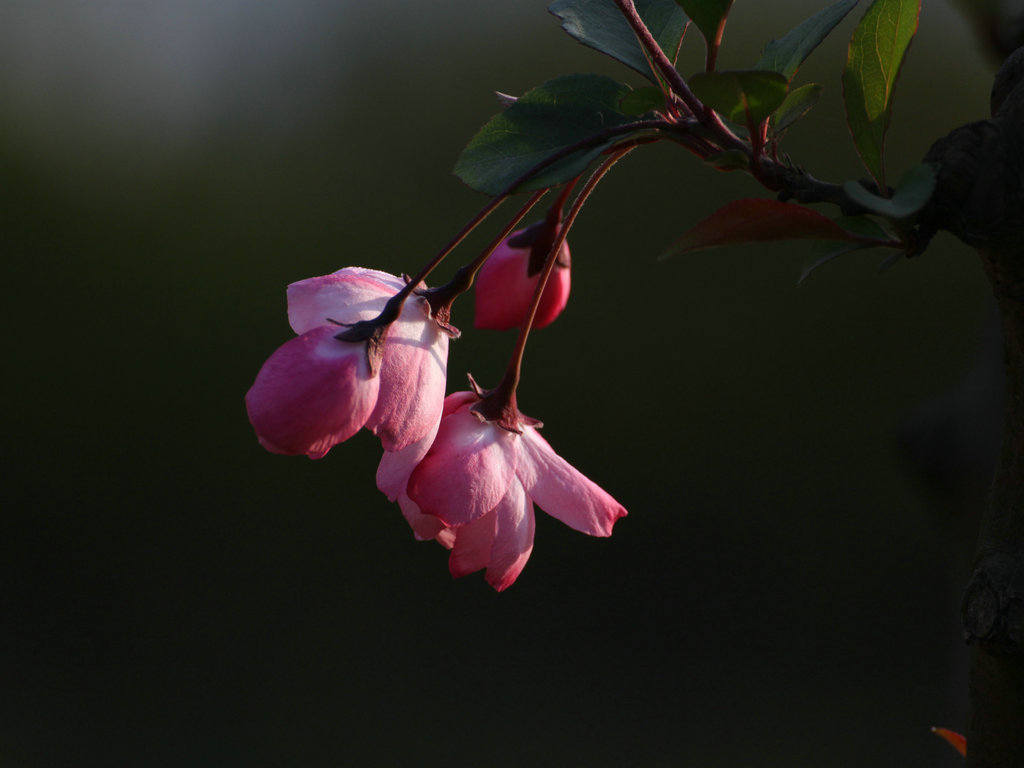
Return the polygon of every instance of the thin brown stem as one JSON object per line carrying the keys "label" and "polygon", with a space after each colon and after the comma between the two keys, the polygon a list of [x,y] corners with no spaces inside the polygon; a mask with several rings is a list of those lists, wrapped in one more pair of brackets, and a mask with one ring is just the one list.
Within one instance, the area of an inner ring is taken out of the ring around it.
{"label": "thin brown stem", "polygon": [[636,35],[640,43],[653,59],[659,71],[665,78],[675,93],[683,100],[687,107],[700,121],[704,127],[715,133],[728,148],[737,148],[746,147],[745,143],[730,130],[713,110],[707,109],[692,91],[657,42],[638,13],[632,0],[614,0],[623,15]]}
{"label": "thin brown stem", "polygon": [[459,268],[449,282],[441,286],[423,291],[419,294],[427,300],[436,321],[454,335],[458,332],[449,325],[451,306],[454,300],[472,287],[476,274],[493,252],[509,235],[534,206],[546,195],[547,189],[536,191],[473,261]]}
{"label": "thin brown stem", "polygon": [[624,156],[633,150],[633,146],[617,150],[595,170],[573,202],[552,245],[537,283],[526,319],[521,327],[513,352],[503,378],[497,387],[489,393],[476,409],[489,420],[493,420],[506,429],[517,431],[519,416],[516,403],[516,390],[520,379],[523,355],[536,313],[551,273],[557,261],[558,255],[579,212],[596,186],[613,166]]}
{"label": "thin brown stem", "polygon": [[425,279],[457,245],[512,194],[522,185],[539,173],[557,162],[574,153],[603,143],[618,136],[647,134],[656,138],[662,130],[673,127],[671,123],[663,120],[647,120],[625,124],[607,129],[561,149],[551,154],[518,177],[493,199],[460,230],[422,270],[391,300],[397,303],[395,317],[400,306],[417,285]]}

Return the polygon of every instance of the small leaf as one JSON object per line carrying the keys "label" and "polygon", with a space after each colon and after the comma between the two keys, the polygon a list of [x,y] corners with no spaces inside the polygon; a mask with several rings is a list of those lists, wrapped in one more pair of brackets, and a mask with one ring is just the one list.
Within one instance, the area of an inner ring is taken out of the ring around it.
{"label": "small leaf", "polygon": [[720,29],[725,22],[734,0],[675,0],[681,7],[702,33],[709,47],[713,45],[718,38]]}
{"label": "small leaf", "polygon": [[665,96],[659,88],[652,86],[646,86],[629,92],[619,101],[619,108],[622,113],[633,116],[641,116],[665,107]]}
{"label": "small leaf", "polygon": [[931,164],[920,164],[910,169],[902,178],[895,190],[892,198],[884,198],[871,192],[857,181],[846,181],[843,186],[844,191],[850,199],[868,210],[895,220],[904,219],[917,212],[927,204],[935,188],[936,170]]}
{"label": "small leaf", "polygon": [[783,103],[773,115],[772,124],[775,136],[780,138],[789,127],[806,115],[818,102],[824,89],[823,85],[811,83],[800,87],[788,93]]}
{"label": "small leaf", "polygon": [[[895,244],[895,240],[875,220],[863,215],[857,216],[843,216],[834,220],[845,232],[857,238],[863,238],[863,242],[852,242],[832,239],[816,241],[812,244],[802,272],[798,280],[798,284],[803,283],[811,273],[823,265],[842,255],[856,251],[887,244]],[[896,255],[901,258],[902,253]]]}
{"label": "small leaf", "polygon": [[880,188],[886,188],[884,164],[884,142],[891,115],[893,92],[906,51],[917,30],[921,0],[875,0],[855,30],[850,43],[847,64],[843,74],[843,86],[848,124],[857,150],[865,166],[878,183]]}
{"label": "small leaf", "polygon": [[967,742],[964,736],[951,730],[939,727],[932,727],[931,731],[946,741],[956,749],[962,756],[966,757]]}
{"label": "small leaf", "polygon": [[786,97],[788,84],[785,78],[778,73],[754,70],[703,72],[694,75],[690,80],[690,87],[700,100],[728,119],[745,125],[747,121],[747,110],[754,124],[759,123],[782,105]]}
{"label": "small leaf", "polygon": [[[633,122],[634,118],[622,113],[618,105],[630,91],[628,86],[599,75],[570,75],[557,78],[529,91],[482,127],[462,152],[454,169],[455,174],[472,188],[493,195],[500,193],[547,158],[590,137],[601,134],[608,129]],[[518,191],[539,189],[561,183],[577,176],[603,151],[624,137],[620,136],[574,152],[541,171],[528,181],[519,186]]]}
{"label": "small leaf", "polygon": [[801,284],[815,271],[820,267],[840,256],[857,251],[874,247],[870,244],[862,243],[847,243],[839,244],[832,241],[819,241],[824,244],[831,246],[823,255],[817,247],[812,251],[812,255],[805,261],[805,265],[798,279],[797,284]]}
{"label": "small leaf", "polygon": [[839,0],[800,24],[780,39],[768,43],[754,69],[769,70],[782,74],[787,80],[791,80],[802,63],[848,13],[857,4],[858,0]]}
{"label": "small leaf", "polygon": [[[652,71],[644,51],[630,26],[613,0],[558,0],[549,6],[548,11],[560,19],[562,28],[571,36],[583,44],[620,61],[654,82],[658,80]],[[663,51],[673,60],[678,51],[688,20],[681,8],[672,0],[635,0],[635,7]]]}
{"label": "small leaf", "polygon": [[816,211],[791,203],[756,198],[736,200],[726,205],[693,227],[666,252],[662,258],[689,251],[738,243],[775,241],[791,239],[860,240],[858,236],[848,232],[832,220]]}

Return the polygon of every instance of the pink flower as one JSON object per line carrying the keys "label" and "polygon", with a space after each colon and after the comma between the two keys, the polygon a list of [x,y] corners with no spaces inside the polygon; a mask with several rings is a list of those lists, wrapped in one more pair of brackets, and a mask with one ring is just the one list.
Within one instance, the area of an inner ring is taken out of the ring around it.
{"label": "pink flower", "polygon": [[612,497],[557,455],[524,416],[519,435],[484,420],[471,409],[481,398],[473,392],[459,392],[446,397],[443,417],[429,450],[410,451],[407,455],[386,454],[378,472],[378,487],[398,502],[419,538],[434,538],[452,549],[448,567],[455,578],[486,568],[486,581],[499,592],[514,583],[532,551],[535,521],[533,507],[535,502],[548,513],[575,529],[594,536],[610,536],[615,521],[627,513]]}
{"label": "pink flower", "polygon": [[[487,260],[476,276],[475,286],[475,328],[503,330],[521,326],[525,321],[540,275],[548,248],[540,248],[540,255],[531,259],[534,244],[540,236],[540,228],[532,227],[515,232],[503,241]],[[554,268],[545,287],[535,318],[533,328],[540,328],[550,324],[565,308],[570,293],[570,255],[567,243],[563,243]]]}
{"label": "pink flower", "polygon": [[448,333],[432,319],[428,302],[414,293],[406,300],[398,318],[385,329],[377,373],[371,372],[366,342],[350,342],[335,338],[347,325],[377,317],[389,299],[406,285],[400,277],[374,270],[347,267],[332,274],[296,282],[288,287],[288,320],[298,336],[282,345],[263,365],[246,397],[247,412],[261,444],[271,452],[321,458],[332,446],[349,438],[364,426],[380,437],[386,451],[400,451],[433,433],[440,417],[446,380]]}

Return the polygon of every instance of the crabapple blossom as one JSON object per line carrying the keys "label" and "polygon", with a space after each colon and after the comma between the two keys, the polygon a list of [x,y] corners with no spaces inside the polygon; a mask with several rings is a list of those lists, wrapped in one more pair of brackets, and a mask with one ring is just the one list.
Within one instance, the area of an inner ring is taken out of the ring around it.
{"label": "crabapple blossom", "polygon": [[474,392],[458,392],[446,397],[441,423],[429,448],[386,454],[378,472],[378,487],[398,503],[419,538],[434,538],[451,549],[449,568],[455,578],[486,568],[486,581],[499,592],[513,584],[532,552],[535,526],[534,504],[576,530],[595,536],[610,536],[615,521],[627,513],[611,496],[560,457],[537,432],[538,423],[520,415],[519,432],[510,431],[483,419],[473,408],[482,398]]}
{"label": "crabapple blossom", "polygon": [[348,267],[334,273],[293,283],[287,288],[289,323],[298,335],[277,349],[262,367],[246,396],[247,413],[262,445],[271,452],[321,458],[332,446],[351,437],[364,426],[375,433],[387,451],[400,451],[432,435],[440,418],[444,395],[449,332],[434,321],[427,301],[414,293],[407,298],[398,317],[383,330],[383,344],[374,350],[380,354],[377,369],[372,371],[367,341],[348,341],[337,338],[346,326],[378,317],[388,301],[406,285],[402,278],[376,270]]}
{"label": "crabapple blossom", "polygon": [[[474,324],[476,328],[504,330],[520,326],[525,322],[548,249],[541,246],[539,258],[534,253],[534,245],[544,239],[542,226],[535,226],[512,233],[495,249],[476,276]],[[562,243],[555,266],[548,280],[536,312],[533,327],[538,328],[548,325],[562,312],[568,300],[570,289],[570,255],[567,243]]]}

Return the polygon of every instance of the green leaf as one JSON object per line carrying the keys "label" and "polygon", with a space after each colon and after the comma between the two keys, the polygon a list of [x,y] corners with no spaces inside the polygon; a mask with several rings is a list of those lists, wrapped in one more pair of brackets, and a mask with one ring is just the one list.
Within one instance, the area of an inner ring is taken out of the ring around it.
{"label": "green leaf", "polygon": [[811,83],[800,87],[788,93],[783,103],[773,115],[772,126],[776,137],[781,137],[788,128],[808,113],[818,102],[824,89],[823,85]]}
{"label": "green leaf", "polygon": [[664,108],[665,104],[665,96],[659,88],[652,86],[646,86],[629,92],[619,102],[619,110],[627,115],[640,116]]}
{"label": "green leaf", "polygon": [[675,0],[681,7],[702,33],[710,48],[718,38],[720,28],[724,24],[734,0]]}
{"label": "green leaf", "polygon": [[848,124],[857,150],[865,166],[878,183],[880,188],[886,188],[884,164],[884,141],[891,115],[893,92],[906,51],[917,30],[921,0],[875,0],[853,33],[849,49],[847,65],[843,75],[844,97]]}
{"label": "green leaf", "polygon": [[[820,241],[822,245],[826,245],[830,248],[824,253],[816,253],[805,260],[804,267],[798,279],[797,284],[801,284],[818,268],[840,256],[853,252],[874,247],[870,244],[864,243],[837,243],[833,241]],[[815,246],[820,245],[815,242]]]}
{"label": "green leaf", "polygon": [[851,235],[869,240],[871,242],[859,242],[841,241],[833,239],[821,240],[812,243],[804,268],[798,280],[799,285],[816,269],[838,257],[849,253],[895,242],[891,235],[883,229],[879,223],[867,216],[859,215],[857,216],[845,216],[835,219],[835,223]]}
{"label": "green leaf", "polygon": [[857,3],[859,0],[839,0],[800,24],[780,39],[769,42],[754,68],[778,72],[788,80],[792,79],[800,65]]}
{"label": "green leaf", "polygon": [[[528,92],[482,127],[462,152],[453,171],[471,188],[493,195],[503,192],[517,180],[551,156],[590,137],[601,136],[608,129],[632,123],[635,119],[619,111],[619,104],[630,92],[630,87],[599,75],[570,75],[554,79]],[[561,183],[577,176],[603,151],[625,137],[621,135],[596,142],[568,155],[542,170],[518,187],[517,191],[540,189]]]}
{"label": "green leaf", "polygon": [[[560,19],[562,28],[571,36],[586,46],[617,59],[654,82],[658,80],[652,71],[644,51],[631,28],[613,0],[557,0],[548,7],[548,11]],[[673,60],[678,51],[688,20],[680,7],[672,0],[636,0],[635,5],[639,14],[664,52]]]}
{"label": "green leaf", "polygon": [[690,79],[690,87],[700,100],[729,120],[745,125],[747,121],[747,109],[754,124],[759,123],[783,104],[787,93],[788,83],[782,75],[774,72],[751,70],[700,72]]}
{"label": "green leaf", "polygon": [[740,243],[773,241],[793,239],[860,240],[857,236],[848,232],[832,220],[816,211],[796,204],[767,199],[754,198],[737,200],[726,205],[693,227],[669,248],[662,258],[700,249]]}
{"label": "green leaf", "polygon": [[866,209],[894,220],[904,219],[917,212],[927,204],[934,190],[936,181],[936,170],[931,164],[920,164],[912,168],[902,177],[891,198],[884,198],[871,192],[857,181],[847,181],[843,186],[844,192],[854,201]]}

